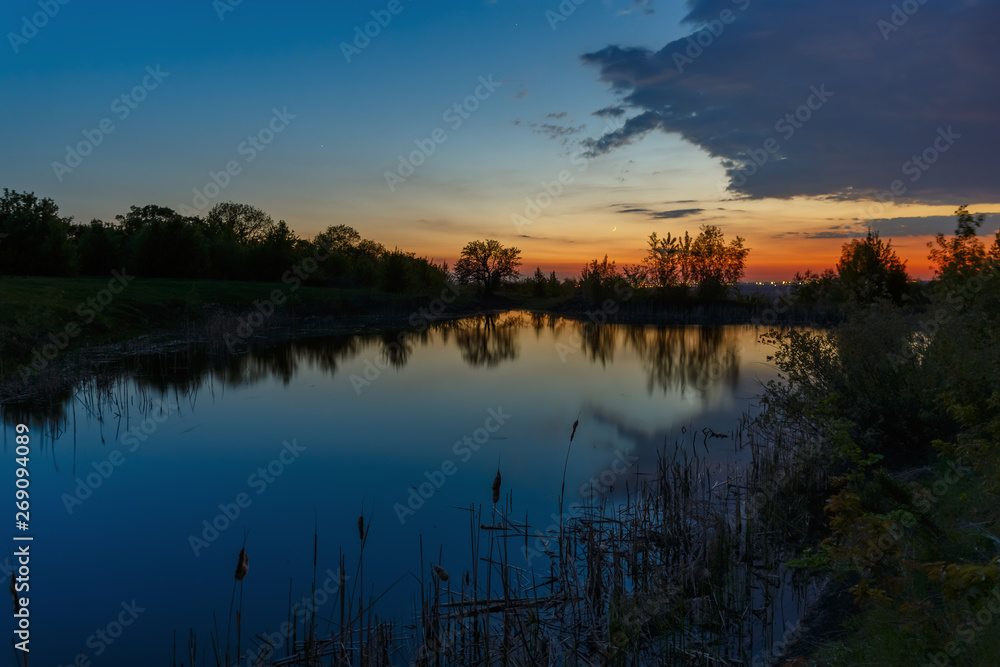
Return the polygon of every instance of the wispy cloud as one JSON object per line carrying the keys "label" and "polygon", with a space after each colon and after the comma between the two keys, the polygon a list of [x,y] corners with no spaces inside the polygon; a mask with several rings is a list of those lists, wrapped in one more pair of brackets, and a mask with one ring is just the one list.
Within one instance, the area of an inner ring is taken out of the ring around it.
{"label": "wispy cloud", "polygon": [[645,208],[634,208],[625,208],[618,211],[618,213],[643,214],[655,219],[672,219],[695,215],[704,211],[702,208],[679,209],[659,211],[655,211]]}

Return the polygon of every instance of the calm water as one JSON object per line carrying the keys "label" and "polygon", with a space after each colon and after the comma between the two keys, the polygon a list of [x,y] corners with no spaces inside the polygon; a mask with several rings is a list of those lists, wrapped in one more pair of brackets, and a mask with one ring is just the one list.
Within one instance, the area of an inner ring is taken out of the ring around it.
{"label": "calm water", "polygon": [[[246,532],[250,569],[243,586],[244,633],[274,630],[286,619],[290,592],[295,601],[308,594],[312,578],[314,525],[318,524],[318,586],[338,567],[340,549],[346,558],[349,588],[358,586],[355,574],[361,547],[357,523],[363,511],[369,532],[364,552],[364,592],[380,596],[379,611],[407,624],[418,592],[421,534],[425,557],[460,575],[468,565],[470,504],[489,514],[492,481],[500,464],[504,495],[511,491],[514,514],[541,528],[553,523],[571,425],[580,418],[567,473],[567,503],[593,492],[621,497],[637,471],[654,463],[657,450],[680,439],[690,447],[694,433],[698,454],[724,465],[739,458],[732,439],[703,439],[702,428],[729,434],[774,371],[753,327],[604,327],[595,332],[572,320],[512,313],[492,318],[475,318],[438,326],[396,348],[397,333],[306,340],[216,361],[194,349],[129,363],[127,372],[43,408],[4,409],[4,455],[0,473],[13,495],[15,424],[26,421],[31,428],[31,662],[38,665],[72,665],[81,653],[94,665],[169,664],[175,631],[180,656],[192,627],[198,634],[199,652],[209,650],[214,613],[224,635],[237,558]],[[0,570],[8,576],[14,545],[0,555]],[[319,616],[340,617],[332,600],[319,609]]]}

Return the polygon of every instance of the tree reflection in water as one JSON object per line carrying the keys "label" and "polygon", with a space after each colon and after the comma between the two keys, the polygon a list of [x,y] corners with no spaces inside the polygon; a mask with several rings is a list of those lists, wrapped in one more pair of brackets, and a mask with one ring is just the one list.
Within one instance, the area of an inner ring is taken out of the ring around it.
{"label": "tree reflection in water", "polygon": [[446,327],[452,329],[463,358],[470,366],[492,368],[497,366],[504,361],[512,361],[517,358],[518,350],[516,342],[518,333],[525,323],[525,317],[519,313],[505,313],[500,315],[493,314],[468,318],[448,323]]}
{"label": "tree reflection in water", "polygon": [[393,368],[402,369],[423,346],[456,344],[464,361],[472,367],[494,368],[519,356],[518,335],[530,326],[539,340],[546,329],[553,341],[578,347],[592,363],[611,364],[616,351],[635,350],[647,377],[647,390],[667,392],[691,389],[707,393],[738,384],[741,330],[736,327],[597,325],[546,314],[511,312],[466,318],[442,323],[420,332],[389,331],[381,333],[316,337],[255,347],[242,354],[232,354],[202,345],[178,344],[155,353],[102,364],[85,382],[53,384],[42,399],[4,402],[1,416],[6,423],[28,423],[48,430],[54,436],[65,430],[68,405],[74,399],[99,418],[120,416],[132,406],[151,403],[150,395],[179,402],[185,397],[193,398],[203,387],[214,393],[218,389],[251,385],[274,378],[287,385],[304,368],[317,369],[332,377],[342,365],[373,349]]}
{"label": "tree reflection in water", "polygon": [[628,343],[638,354],[647,373],[647,389],[651,394],[656,387],[665,393],[691,388],[704,392],[727,385],[734,388],[738,383],[740,356],[739,329],[733,327],[686,326],[682,327],[629,327],[626,334]]}

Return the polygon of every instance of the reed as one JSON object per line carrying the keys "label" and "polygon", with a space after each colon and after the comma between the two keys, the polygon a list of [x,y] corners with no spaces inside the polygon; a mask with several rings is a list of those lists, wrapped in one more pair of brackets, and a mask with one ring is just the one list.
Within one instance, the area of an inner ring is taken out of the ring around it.
{"label": "reed", "polygon": [[[411,621],[388,622],[374,613],[378,595],[365,589],[365,549],[372,526],[363,509],[355,522],[360,550],[349,585],[344,551],[337,558],[340,572],[339,613],[318,614],[315,603],[319,521],[314,528],[312,612],[300,620],[289,610],[292,631],[283,658],[264,650],[255,665],[332,665],[669,664],[748,664],[780,640],[785,617],[791,617],[811,599],[810,585],[786,572],[781,565],[798,544],[809,543],[822,506],[814,499],[829,483],[825,451],[795,446],[809,437],[791,424],[746,417],[732,433],[720,433],[709,428],[685,430],[679,441],[661,447],[652,466],[621,481],[625,498],[591,498],[567,508],[566,479],[575,436],[582,427],[579,416],[572,425],[559,493],[560,521],[553,529],[540,530],[515,514],[513,493],[504,490],[499,464],[487,505],[468,505],[469,561],[465,567],[436,558],[425,563],[422,540],[419,567],[420,594]],[[157,388],[127,378],[89,384],[78,390],[78,402],[115,437],[129,420],[152,410],[165,395]],[[243,653],[242,583],[249,567],[244,541],[235,570],[226,643],[216,631],[210,637],[216,664],[231,667]],[[710,464],[705,458],[711,438],[717,448],[730,441],[738,464]],[[197,656],[197,637],[191,632],[187,657],[193,667]],[[232,615],[236,610],[236,658],[230,654]],[[180,410],[185,392],[176,389],[172,405]],[[201,384],[187,389],[187,401],[194,402]],[[249,637],[260,648],[268,648],[262,634]],[[235,602],[235,585],[241,588],[241,604]],[[240,367],[246,369],[253,359],[243,358]]]}

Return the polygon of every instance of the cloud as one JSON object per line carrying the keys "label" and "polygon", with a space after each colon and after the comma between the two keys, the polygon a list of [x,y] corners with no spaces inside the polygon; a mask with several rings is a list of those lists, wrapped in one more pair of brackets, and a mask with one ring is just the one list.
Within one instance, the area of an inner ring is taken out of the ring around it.
{"label": "cloud", "polygon": [[564,118],[568,116],[568,112],[564,111],[560,112],[556,112],[547,114],[547,118],[560,119]]}
{"label": "cloud", "polygon": [[[524,125],[528,127],[535,133],[544,135],[559,141],[565,145],[570,137],[584,130],[586,125],[572,126],[568,126],[552,123],[537,123],[515,119],[512,123],[517,126]],[[565,112],[557,114],[548,113],[547,117],[552,118],[562,118],[569,114]]]}
{"label": "cloud", "polygon": [[692,209],[669,210],[657,212],[652,214],[652,217],[659,219],[671,219],[684,217],[700,213],[705,209],[696,208]]}
{"label": "cloud", "polygon": [[632,0],[632,6],[628,9],[621,10],[618,14],[628,14],[634,11],[640,11],[645,15],[649,16],[655,14],[654,4],[654,0]]}
{"label": "cloud", "polygon": [[[868,220],[857,220],[849,224],[833,225],[824,230],[787,232],[775,236],[794,236],[799,238],[820,239],[846,239],[862,237],[866,235],[870,226],[883,240],[901,237],[913,237],[932,236],[940,233],[951,235],[955,232],[956,220],[955,216],[911,216],[907,217],[888,218]],[[995,218],[988,215],[984,224],[977,232],[984,241],[996,229]]]}
{"label": "cloud", "polygon": [[[665,44],[659,51],[615,44],[581,57],[619,97],[621,104],[607,109],[627,108],[631,114],[623,127],[583,142],[588,155],[595,156],[626,146],[655,131],[676,133],[720,160],[727,169],[731,193],[752,198],[810,196],[854,199],[888,191],[896,180],[906,191],[889,197],[903,201],[956,204],[966,201],[1000,201],[1000,186],[993,172],[995,146],[1000,145],[1000,87],[992,84],[1000,54],[1000,4],[980,0],[920,4],[913,15],[893,11],[893,6],[864,0],[804,4],[795,0],[691,0],[685,22],[696,29],[690,36]],[[763,148],[778,145],[773,155]],[[826,91],[820,103],[815,91]]]}
{"label": "cloud", "polygon": [[868,228],[862,222],[849,225],[832,226],[826,229],[811,231],[793,231],[774,234],[775,238],[788,237],[792,237],[810,239],[849,239],[863,237],[867,234]]}
{"label": "cloud", "polygon": [[[878,219],[867,221],[884,237],[935,235],[941,233],[948,235],[955,234],[956,216],[923,216],[921,217],[902,217],[887,219]],[[988,215],[986,220],[976,233],[986,241],[986,236],[996,229],[995,218]]]}
{"label": "cloud", "polygon": [[672,219],[684,217],[701,213],[705,209],[698,208],[688,209],[668,210],[656,212],[646,208],[625,208],[616,212],[620,213],[638,213],[647,215],[652,218],[657,219]]}
{"label": "cloud", "polygon": [[604,118],[615,118],[623,116],[626,112],[626,109],[620,106],[612,105],[593,112],[591,115]]}

